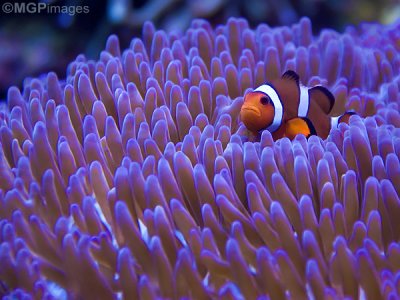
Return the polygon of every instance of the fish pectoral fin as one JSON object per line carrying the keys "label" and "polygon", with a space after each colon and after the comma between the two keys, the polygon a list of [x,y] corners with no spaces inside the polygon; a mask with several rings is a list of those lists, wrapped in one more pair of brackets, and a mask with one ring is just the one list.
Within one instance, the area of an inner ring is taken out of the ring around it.
{"label": "fish pectoral fin", "polygon": [[308,118],[304,117],[299,117],[288,120],[286,123],[285,130],[285,136],[292,140],[293,139],[294,139],[297,134],[302,134],[308,137],[311,135],[316,135],[316,131],[312,123]]}
{"label": "fish pectoral fin", "polygon": [[325,114],[329,114],[331,111],[335,103],[335,98],[331,92],[326,88],[322,86],[316,86],[309,89],[310,100],[315,101]]}

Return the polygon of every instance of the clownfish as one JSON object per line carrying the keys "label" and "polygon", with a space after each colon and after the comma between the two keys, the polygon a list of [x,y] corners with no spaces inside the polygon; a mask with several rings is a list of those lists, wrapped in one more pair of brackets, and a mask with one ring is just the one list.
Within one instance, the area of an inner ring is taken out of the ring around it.
{"label": "clownfish", "polygon": [[288,70],[280,78],[268,83],[261,85],[252,92],[245,94],[244,101],[240,113],[240,118],[249,131],[257,135],[260,131],[269,130],[272,134],[274,140],[284,137],[292,139],[298,134],[302,134],[308,137],[312,135],[317,135],[324,139],[328,136],[331,128],[336,127],[339,123],[344,122],[348,123],[351,115],[356,114],[353,112],[347,112],[342,115],[334,117],[329,116],[335,102],[333,94],[325,87],[318,85],[311,88],[306,87],[301,84],[298,74],[292,70]]}

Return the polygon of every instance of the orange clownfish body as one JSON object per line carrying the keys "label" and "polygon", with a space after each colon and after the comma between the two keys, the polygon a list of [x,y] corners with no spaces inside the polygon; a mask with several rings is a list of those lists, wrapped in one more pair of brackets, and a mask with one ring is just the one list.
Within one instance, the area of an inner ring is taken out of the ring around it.
{"label": "orange clownfish body", "polygon": [[240,113],[241,119],[247,129],[256,134],[262,130],[269,130],[275,140],[286,136],[292,140],[298,134],[302,134],[307,137],[311,135],[317,135],[324,139],[328,136],[331,128],[341,122],[348,122],[350,116],[355,113],[349,112],[337,117],[332,117],[328,116],[334,106],[335,98],[329,90],[322,86],[317,86],[308,88],[300,84],[299,76],[293,71],[289,70],[284,73],[281,78],[262,85],[253,91],[245,95],[244,101]]}

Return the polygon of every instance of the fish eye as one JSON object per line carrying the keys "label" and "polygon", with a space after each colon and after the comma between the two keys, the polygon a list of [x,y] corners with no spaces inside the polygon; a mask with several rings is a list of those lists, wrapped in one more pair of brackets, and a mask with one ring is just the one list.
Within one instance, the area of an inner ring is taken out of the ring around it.
{"label": "fish eye", "polygon": [[264,96],[264,97],[261,98],[260,101],[261,104],[266,105],[270,103],[270,101],[269,97]]}

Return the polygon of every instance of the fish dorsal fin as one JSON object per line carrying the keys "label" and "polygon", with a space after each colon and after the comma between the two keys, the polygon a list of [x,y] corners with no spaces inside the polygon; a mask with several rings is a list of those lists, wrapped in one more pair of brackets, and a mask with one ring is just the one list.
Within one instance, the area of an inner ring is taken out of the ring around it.
{"label": "fish dorsal fin", "polygon": [[326,88],[322,86],[318,85],[313,87],[309,90],[310,98],[311,99],[316,102],[325,113],[328,114],[330,113],[335,103],[335,98],[331,92]]}
{"label": "fish dorsal fin", "polygon": [[296,81],[297,85],[298,84],[300,83],[300,79],[299,76],[295,71],[291,70],[287,70],[282,76],[283,79],[287,79]]}

